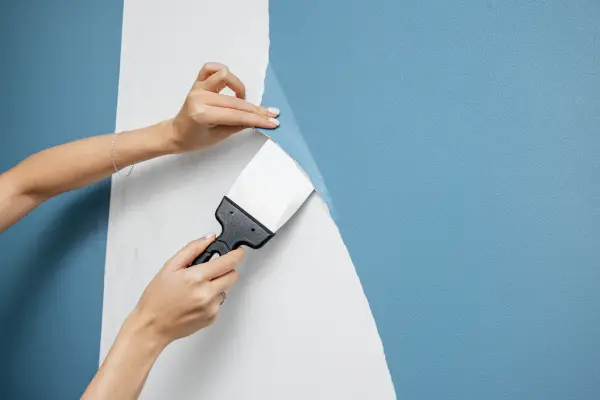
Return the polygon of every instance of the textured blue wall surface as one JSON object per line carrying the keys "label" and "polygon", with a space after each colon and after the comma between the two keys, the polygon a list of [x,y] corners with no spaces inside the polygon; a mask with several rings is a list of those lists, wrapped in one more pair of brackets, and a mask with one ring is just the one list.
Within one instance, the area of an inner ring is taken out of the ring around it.
{"label": "textured blue wall surface", "polygon": [[[109,180],[89,188],[61,196],[48,202],[16,225],[0,235],[0,399],[74,399],[79,397],[96,370],[99,356],[104,264],[110,190]],[[117,97],[122,11],[122,0],[91,2],[59,0],[2,1],[0,13],[0,75],[2,91],[0,103],[0,171],[6,170],[30,154],[53,145],[96,134],[114,131]]]}
{"label": "textured blue wall surface", "polygon": [[[335,205],[336,217],[365,288],[381,334],[399,398],[416,399],[600,399],[600,289],[600,166],[597,160],[600,147],[600,6],[596,1],[570,2],[439,2],[271,0],[271,62]],[[76,399],[95,372],[98,358],[109,187],[108,182],[54,199],[0,236],[0,399]],[[114,130],[121,26],[122,1],[4,0],[0,14],[0,103],[0,170],[7,169],[31,153],[61,142]]]}
{"label": "textured blue wall surface", "polygon": [[600,3],[593,1],[460,1],[271,0],[270,7],[271,65],[327,186],[335,208],[336,219],[353,258],[376,319],[398,395],[402,399],[600,399],[600,183]]}

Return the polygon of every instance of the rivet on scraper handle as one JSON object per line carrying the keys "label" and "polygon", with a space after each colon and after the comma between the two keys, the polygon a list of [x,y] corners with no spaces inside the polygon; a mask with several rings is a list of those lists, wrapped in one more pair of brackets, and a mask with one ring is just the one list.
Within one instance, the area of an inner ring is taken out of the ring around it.
{"label": "rivet on scraper handle", "polygon": [[197,265],[209,261],[214,254],[223,255],[243,245],[247,246],[254,249],[258,249],[268,242],[275,234],[260,223],[248,213],[226,196],[225,196],[216,211],[215,215],[222,228],[222,232],[216,239],[199,257],[195,259],[192,265]]}

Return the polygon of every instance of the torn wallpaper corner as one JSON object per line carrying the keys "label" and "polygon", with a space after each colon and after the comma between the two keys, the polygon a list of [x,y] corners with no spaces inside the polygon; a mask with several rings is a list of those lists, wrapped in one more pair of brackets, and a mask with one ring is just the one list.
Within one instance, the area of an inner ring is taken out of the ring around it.
{"label": "torn wallpaper corner", "polygon": [[275,71],[270,63],[267,68],[265,82],[265,87],[262,104],[268,106],[273,106],[279,108],[281,112],[279,119],[281,123],[280,127],[274,130],[262,129],[257,129],[262,133],[270,138],[285,150],[299,165],[308,176],[312,182],[315,189],[321,196],[328,207],[331,216],[335,219],[335,213],[334,208],[323,178],[317,165],[303,136],[292,109],[278,80]]}

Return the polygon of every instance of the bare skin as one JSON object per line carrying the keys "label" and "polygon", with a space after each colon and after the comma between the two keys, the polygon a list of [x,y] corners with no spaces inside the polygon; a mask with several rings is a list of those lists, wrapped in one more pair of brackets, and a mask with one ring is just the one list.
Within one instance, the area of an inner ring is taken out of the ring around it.
{"label": "bare skin", "polygon": [[88,387],[82,398],[86,400],[107,399],[137,399],[155,361],[166,346],[174,340],[187,336],[210,325],[215,321],[223,298],[221,293],[228,291],[239,277],[235,268],[243,256],[243,251],[239,249],[222,256],[199,267],[187,268],[196,257],[215,239],[214,235],[190,243],[165,264],[146,289],[139,302],[122,327],[102,366]]}
{"label": "bare skin", "polygon": [[[145,128],[120,133],[116,141],[114,161],[120,170],[130,165],[168,154],[182,153],[208,147],[247,127],[275,128],[279,123],[275,118],[279,110],[257,106],[245,101],[245,86],[222,64],[210,63],[203,67],[186,98],[180,112],[173,118]],[[0,175],[0,232],[14,224],[46,200],[62,193],[89,185],[105,178],[115,172],[111,155],[112,142],[116,138],[112,133],[75,141],[47,149],[28,157],[16,166]],[[236,97],[219,94],[227,86],[236,93]]]}
{"label": "bare skin", "polygon": [[[274,128],[280,124],[275,118],[280,112],[275,108],[260,107],[246,101],[244,84],[222,64],[208,63],[201,69],[178,114],[173,118],[145,128],[120,133],[116,139],[113,158],[111,152],[115,135],[111,134],[92,137],[49,148],[27,158],[11,169],[0,175],[0,232],[9,228],[45,201],[60,194],[92,184],[105,178],[115,172],[113,162],[121,169],[160,156],[197,150],[208,147],[247,127]],[[108,399],[136,399],[140,394],[150,370],[161,352],[169,343],[193,333],[213,323],[219,311],[223,293],[227,292],[237,280],[236,267],[243,257],[243,251],[239,249],[202,265],[191,268],[186,267],[216,238],[212,235],[192,242],[171,258],[148,285],[138,304],[126,320],[103,364],[83,395],[85,400]],[[219,94],[226,87],[232,89],[236,97]]]}

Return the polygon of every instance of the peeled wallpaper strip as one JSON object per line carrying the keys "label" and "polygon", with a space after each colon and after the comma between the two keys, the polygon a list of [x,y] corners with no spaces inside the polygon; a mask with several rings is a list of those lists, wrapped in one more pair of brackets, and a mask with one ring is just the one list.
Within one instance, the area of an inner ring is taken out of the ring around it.
{"label": "peeled wallpaper strip", "polygon": [[308,147],[292,110],[282,89],[272,65],[270,63],[267,68],[265,83],[265,87],[262,104],[277,106],[281,112],[279,119],[281,123],[280,127],[274,130],[259,129],[259,131],[272,139],[286,151],[299,165],[311,180],[315,189],[321,196],[324,201],[328,206],[330,214],[335,218],[333,205],[321,173]]}

